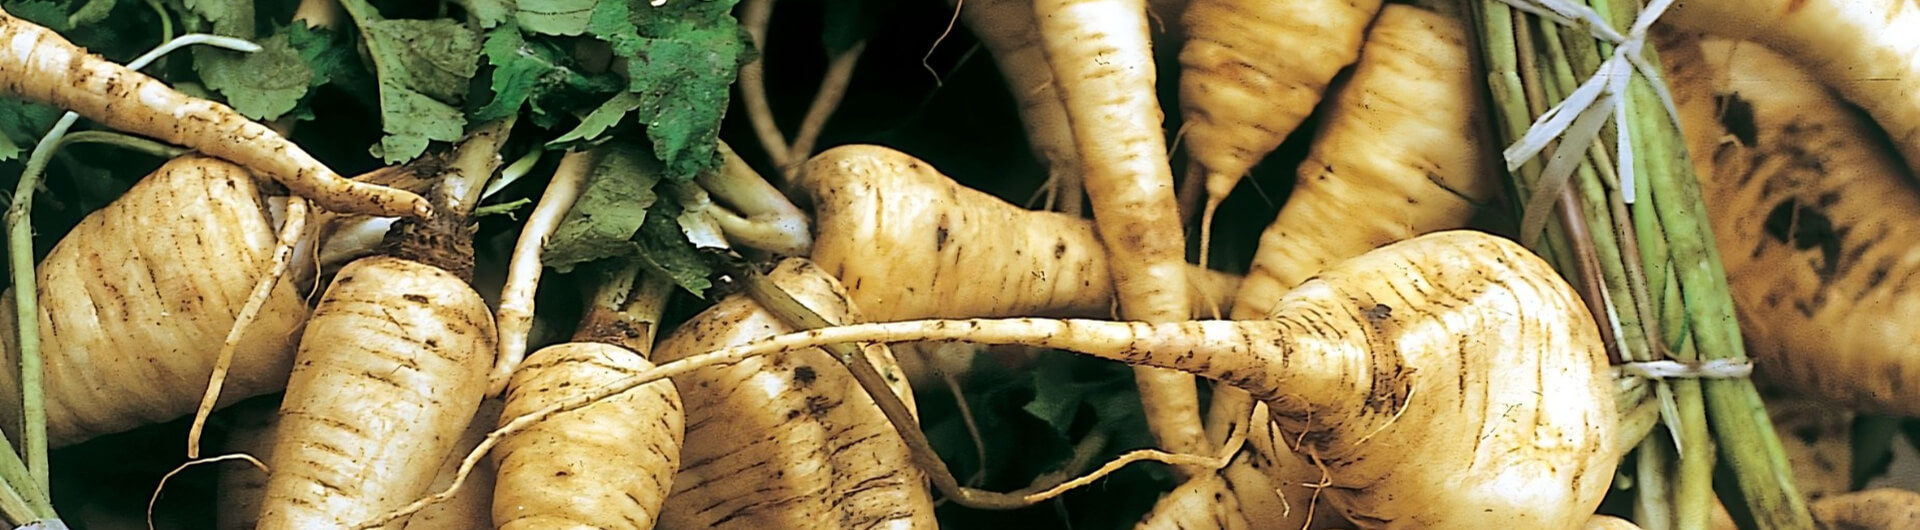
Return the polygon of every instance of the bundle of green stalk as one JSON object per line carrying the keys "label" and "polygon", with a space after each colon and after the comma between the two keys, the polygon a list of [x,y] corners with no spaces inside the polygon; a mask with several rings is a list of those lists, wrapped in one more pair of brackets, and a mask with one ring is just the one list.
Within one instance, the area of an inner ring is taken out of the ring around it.
{"label": "bundle of green stalk", "polygon": [[[1469,2],[1492,98],[1498,138],[1508,145],[1509,185],[1521,225],[1520,240],[1546,257],[1581,289],[1607,337],[1615,362],[1629,369],[1660,366],[1680,367],[1655,385],[1663,423],[1641,440],[1632,462],[1621,469],[1633,477],[1627,492],[1635,522],[1645,528],[1706,528],[1713,509],[1716,466],[1731,479],[1719,491],[1733,517],[1753,528],[1808,528],[1813,525],[1756,388],[1743,372],[1747,355],[1697,179],[1661,79],[1659,58],[1646,36],[1650,24],[1638,2],[1595,0],[1584,2]],[[1671,2],[1656,1],[1646,8],[1656,16]]]}

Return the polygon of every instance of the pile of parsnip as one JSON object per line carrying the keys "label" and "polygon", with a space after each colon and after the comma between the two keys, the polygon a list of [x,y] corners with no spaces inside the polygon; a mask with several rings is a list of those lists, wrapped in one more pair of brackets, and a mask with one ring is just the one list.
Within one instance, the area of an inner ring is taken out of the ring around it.
{"label": "pile of parsnip", "polygon": [[[1621,368],[1594,300],[1511,235],[1517,223],[1473,26],[1460,17],[1478,0],[901,0],[902,5],[844,0],[80,1],[0,0],[0,174],[7,175],[12,286],[0,298],[0,428],[17,457],[0,459],[0,519],[11,528],[502,529],[1178,528],[1667,529],[1632,508],[1648,489],[1623,471],[1662,413],[1645,371]],[[1747,345],[1797,485],[1822,528],[1920,528],[1920,492],[1870,485],[1900,428],[1920,429],[1920,185],[1920,59],[1903,39],[1920,34],[1920,8],[1895,0],[1689,0],[1672,5],[1648,36],[1700,182]],[[159,59],[131,57],[179,33],[219,34]],[[54,123],[71,110],[82,131]]]}

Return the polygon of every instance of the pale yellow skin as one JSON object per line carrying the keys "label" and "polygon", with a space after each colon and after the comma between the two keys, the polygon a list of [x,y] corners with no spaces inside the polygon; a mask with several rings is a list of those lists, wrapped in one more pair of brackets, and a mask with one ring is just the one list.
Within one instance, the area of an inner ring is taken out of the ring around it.
{"label": "pale yellow skin", "polygon": [[1254,261],[1235,302],[1234,319],[1263,317],[1288,290],[1333,264],[1385,244],[1433,231],[1464,227],[1478,208],[1496,194],[1500,183],[1481,119],[1482,81],[1474,75],[1468,31],[1460,22],[1439,14],[1409,6],[1395,5],[1382,9],[1350,78],[1336,89],[1323,124],[1299,169],[1295,188],[1280,213],[1263,234]]}
{"label": "pale yellow skin", "polygon": [[[1915,362],[1915,319],[1920,317],[1920,296],[1913,295],[1920,277],[1920,228],[1911,221],[1920,211],[1920,198],[1893,152],[1876,141],[1874,125],[1828,92],[1822,80],[1758,44],[1712,41],[1670,59],[1675,95],[1708,210],[1749,354],[1756,359],[1756,376],[1791,391],[1858,409],[1910,416],[1920,414],[1920,362]],[[1718,120],[1720,101],[1739,103],[1740,111]]]}
{"label": "pale yellow skin", "polygon": [[1314,110],[1336,74],[1357,59],[1369,23],[1381,8],[1381,0],[1192,0],[1182,18],[1188,36],[1181,50],[1180,107],[1186,126],[1184,142],[1192,162],[1187,178],[1205,178],[1209,213],[1261,159],[1280,145]]}
{"label": "pale yellow skin", "polygon": [[[868,144],[832,148],[810,159],[795,184],[809,193],[815,214],[815,246],[810,258],[847,286],[852,298],[870,320],[883,321],[941,317],[1046,316],[1105,316],[1113,313],[1113,289],[1107,254],[1091,222],[1075,216],[1022,208],[953,181],[928,163],[894,149]],[[1195,307],[1206,307],[1233,291],[1238,279],[1230,275],[1187,267]]]}
{"label": "pale yellow skin", "polygon": [[[446,501],[429,506],[406,519],[404,530],[469,530],[493,527],[491,508],[494,496],[496,473],[494,465],[487,460],[477,464],[466,478],[461,489]],[[442,491],[450,485],[466,456],[481,443],[495,426],[505,404],[501,399],[490,398],[482,401],[478,412],[460,436],[459,441],[442,462],[428,491]]]}
{"label": "pale yellow skin", "polygon": [[1040,45],[1041,41],[1030,0],[965,0],[959,6],[961,19],[993,57],[1013,96],[1029,142],[1037,159],[1047,167],[1056,206],[1062,211],[1078,213],[1082,202],[1081,174],[1080,162],[1059,90]]}
{"label": "pale yellow skin", "polygon": [[[1157,79],[1146,0],[1035,0],[1033,7],[1045,54],[1058,84],[1083,168],[1083,181],[1097,229],[1110,257],[1109,265],[1121,317],[1152,322],[1177,322],[1192,317],[1186,278],[1185,233],[1179,215],[1156,87]],[[1207,448],[1193,377],[1141,366],[1135,374],[1148,427],[1160,448],[1202,454]]]}
{"label": "pale yellow skin", "polygon": [[[214,159],[190,155],[170,161],[132,187],[124,196],[81,221],[38,265],[41,351],[45,364],[44,391],[49,442],[56,447],[192,414],[200,402],[219,349],[259,277],[269,269],[277,227],[268,212],[266,198],[244,168]],[[222,406],[282,389],[292,362],[295,338],[308,313],[300,275],[288,275],[273,289],[264,307],[242,337],[218,404]],[[0,301],[0,366],[18,366],[13,292],[9,288]],[[0,391],[0,410],[10,438],[18,440],[19,393]],[[18,389],[17,370],[0,370],[0,388]]]}
{"label": "pale yellow skin", "polygon": [[[685,419],[678,393],[672,381],[658,381],[607,400],[559,414],[504,439],[492,454],[499,471],[493,494],[492,515],[501,530],[579,528],[647,530],[653,527],[680,464]],[[620,345],[575,341],[537,350],[517,369],[508,386],[506,407],[501,418],[509,420],[654,366],[645,359]]]}
{"label": "pale yellow skin", "polygon": [[1870,528],[1879,529],[1899,529],[1920,527],[1920,492],[1894,488],[1877,488],[1823,498],[1811,502],[1809,506],[1818,528],[1822,530],[1840,530]]}
{"label": "pale yellow skin", "polygon": [[1606,492],[1623,449],[1616,446],[1615,384],[1595,322],[1576,292],[1547,263],[1516,243],[1479,232],[1448,230],[1388,245],[1334,266],[1290,293],[1269,320],[1153,323],[1047,319],[941,320],[848,325],[788,334],[706,354],[704,360],[745,359],[843,342],[971,341],[986,344],[1017,344],[1074,351],[1131,364],[1183,370],[1240,388],[1266,403],[1281,434],[1301,453],[1316,455],[1331,479],[1324,497],[1359,528],[1578,528],[1586,523]]}
{"label": "pale yellow skin", "polygon": [[496,344],[491,310],[462,278],[433,266],[393,257],[374,256],[344,266],[327,290],[306,327],[285,398],[269,464],[272,470],[258,529],[265,530],[344,527],[370,520],[425,495],[438,471],[479,408]]}
{"label": "pale yellow skin", "polygon": [[[912,462],[903,439],[842,365],[825,351],[813,349],[705,368],[672,378],[686,403],[686,431],[680,469],[660,517],[661,528],[730,528],[760,530],[780,528],[935,528],[936,522],[925,477]],[[654,358],[662,363],[728,346],[744,344],[792,330],[743,294],[726,298],[679,327],[655,349]],[[789,259],[768,276],[815,312],[833,322],[858,322],[862,316],[833,278],[803,259]],[[893,383],[893,390],[912,408],[912,395],[886,347],[870,347],[864,353]]]}
{"label": "pale yellow skin", "polygon": [[432,208],[423,197],[409,191],[346,180],[297,146],[267,127],[246,118],[226,105],[185,95],[155,79],[87,52],[50,30],[0,11],[0,97],[17,97],[69,110],[112,128],[181,145],[244,165],[333,211],[391,216],[417,216],[429,214]]}
{"label": "pale yellow skin", "polygon": [[1702,32],[1724,38],[1753,40],[1783,52],[1853,103],[1867,110],[1892,139],[1892,147],[1902,155],[1910,171],[1920,167],[1920,85],[1915,84],[1920,78],[1920,7],[1908,0],[1680,0],[1659,20],[1678,30]]}
{"label": "pale yellow skin", "polygon": [[[1457,20],[1412,6],[1390,5],[1380,10],[1350,77],[1333,87],[1326,115],[1299,170],[1295,188],[1277,217],[1264,232],[1251,269],[1236,295],[1231,317],[1244,320],[1263,319],[1287,291],[1330,266],[1383,245],[1424,233],[1465,227],[1481,203],[1491,201],[1499,186],[1479,117],[1481,93],[1469,55],[1466,29]],[[1238,481],[1243,504],[1268,507],[1259,519],[1290,529],[1336,522],[1324,503],[1308,506],[1322,473],[1280,444],[1269,444],[1281,451],[1261,455],[1262,468],[1283,485],[1278,496],[1260,493],[1274,488],[1243,479]],[[1245,395],[1226,388],[1216,393],[1215,414],[1223,414],[1226,407],[1244,407]],[[1361,6],[1342,5],[1362,28],[1374,12]]]}
{"label": "pale yellow skin", "polygon": [[[434,504],[406,519],[404,530],[468,530],[492,527],[491,505],[495,472],[490,460],[482,460],[467,477],[462,488],[446,501]],[[222,530],[250,530],[258,525],[261,504],[267,485],[267,473],[248,465],[228,462],[220,470],[217,527]],[[278,402],[249,402],[230,408],[231,428],[221,448],[222,452],[246,452],[264,461],[270,461],[274,430],[278,423]],[[449,486],[465,456],[481,442],[492,429],[503,405],[499,399],[482,400],[479,412],[461,435],[459,442],[442,462],[430,491],[439,491]]]}

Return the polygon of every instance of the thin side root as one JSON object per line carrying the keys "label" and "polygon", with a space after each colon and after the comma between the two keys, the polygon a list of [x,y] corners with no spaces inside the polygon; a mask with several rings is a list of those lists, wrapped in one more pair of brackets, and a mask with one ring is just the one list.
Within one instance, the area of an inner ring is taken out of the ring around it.
{"label": "thin side root", "polygon": [[787,150],[788,144],[773,117],[768,98],[764,75],[764,53],[774,0],[744,0],[740,22],[752,39],[754,47],[761,54],[753,60],[743,65],[738,75],[743,105],[746,109],[752,127],[763,149],[776,167],[785,168],[793,163]]}
{"label": "thin side root", "polygon": [[563,157],[544,193],[527,220],[517,240],[509,261],[507,277],[495,317],[500,351],[489,377],[489,395],[499,395],[504,391],[510,377],[525,356],[533,318],[534,300],[543,269],[542,254],[547,242],[579,197],[594,165],[593,151],[571,152]]}
{"label": "thin side root", "polygon": [[294,249],[307,232],[308,200],[296,196],[288,198],[287,218],[283,224],[271,257],[269,269],[256,283],[224,341],[213,366],[207,388],[197,409],[188,434],[187,445],[187,458],[199,458],[200,444],[206,420],[215,407],[242,337],[259,314],[288,269]]}

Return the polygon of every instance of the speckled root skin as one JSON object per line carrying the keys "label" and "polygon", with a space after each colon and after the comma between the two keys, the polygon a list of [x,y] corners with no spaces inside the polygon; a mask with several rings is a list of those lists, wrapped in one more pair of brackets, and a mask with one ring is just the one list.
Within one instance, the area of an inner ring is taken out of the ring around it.
{"label": "speckled root skin", "polygon": [[[787,354],[749,359],[736,364],[699,369],[673,379],[686,403],[686,434],[681,467],[660,518],[661,528],[711,528],[760,530],[772,528],[934,528],[936,523],[926,478],[912,462],[904,441],[843,365],[824,350],[812,349]],[[681,326],[655,349],[654,358],[661,363],[733,345],[743,344],[792,330],[742,293],[726,298]],[[856,322],[863,317],[836,280],[804,259],[788,259],[768,275],[771,280],[831,322]],[[912,394],[886,347],[870,347],[864,351],[911,410]]]}
{"label": "speckled root skin", "polygon": [[[56,447],[192,414],[200,401],[221,345],[260,275],[269,269],[278,226],[270,217],[264,192],[242,167],[208,157],[190,156],[173,159],[133,186],[124,196],[80,221],[37,266],[48,439]],[[241,338],[218,405],[223,406],[284,388],[294,353],[294,341],[310,310],[303,299],[305,280],[291,273],[276,285],[258,316]],[[13,292],[9,289],[0,299],[0,366],[18,366]],[[20,418],[18,392],[0,392],[0,417]],[[0,370],[0,388],[18,389],[17,370]],[[9,436],[18,440],[17,418],[5,421]]]}
{"label": "speckled root skin", "polygon": [[487,374],[496,346],[491,310],[462,278],[436,267],[389,256],[374,256],[344,266],[322,298],[303,335],[275,439],[268,489],[260,523],[260,530],[335,528],[354,525],[406,504],[427,493],[437,471],[476,412],[485,391]]}
{"label": "speckled root skin", "polygon": [[185,95],[151,77],[87,52],[50,30],[0,11],[0,96],[17,97],[66,109],[112,128],[182,145],[243,165],[332,211],[390,216],[428,216],[433,210],[426,199],[412,192],[345,179],[286,138],[222,104]]}
{"label": "speckled root skin", "polygon": [[1914,351],[1916,318],[1920,318],[1920,266],[1920,227],[1910,220],[1920,213],[1920,196],[1895,154],[1881,142],[1873,122],[1827,91],[1825,81],[1757,43],[1722,40],[1684,41],[1679,38],[1662,49],[1663,62],[1671,64],[1674,93],[1729,284],[1748,352],[1756,361],[1756,377],[1802,395],[1859,410],[1920,416],[1920,363]]}
{"label": "speckled root skin", "polygon": [[[611,530],[645,530],[653,528],[679,467],[685,425],[682,403],[672,381],[657,381],[612,398],[557,415],[502,440],[492,454],[499,470],[492,505],[493,518],[500,530],[533,530],[559,528],[593,528]],[[510,380],[503,420],[509,420],[654,366],[631,350],[608,343],[576,342],[547,347],[529,356]]]}

